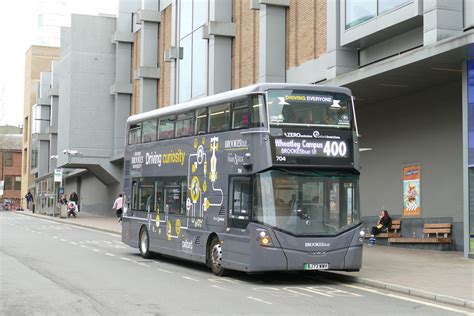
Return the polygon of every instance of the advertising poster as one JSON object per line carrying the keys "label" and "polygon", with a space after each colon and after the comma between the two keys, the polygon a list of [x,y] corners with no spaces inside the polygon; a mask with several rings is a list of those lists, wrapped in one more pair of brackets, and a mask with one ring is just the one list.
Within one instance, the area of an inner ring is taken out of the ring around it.
{"label": "advertising poster", "polygon": [[403,216],[410,216],[417,217],[421,215],[421,208],[420,203],[421,199],[420,194],[420,190],[421,170],[420,165],[403,166]]}

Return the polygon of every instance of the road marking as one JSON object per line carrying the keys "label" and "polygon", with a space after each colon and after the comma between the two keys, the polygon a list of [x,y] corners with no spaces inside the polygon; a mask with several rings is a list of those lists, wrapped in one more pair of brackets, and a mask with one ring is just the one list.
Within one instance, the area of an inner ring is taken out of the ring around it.
{"label": "road marking", "polygon": [[80,245],[80,247],[85,248],[86,248],[88,247],[84,245]]}
{"label": "road marking", "polygon": [[221,287],[217,285],[211,285],[211,287],[216,288],[223,290],[228,290],[225,288]]}
{"label": "road marking", "polygon": [[172,274],[173,272],[160,268],[158,268],[159,271]]}
{"label": "road marking", "polygon": [[70,242],[70,244],[75,245],[79,244],[75,242]]}
{"label": "road marking", "polygon": [[345,284],[339,283],[344,286],[361,290],[381,295],[399,299],[412,302],[429,306],[449,311],[471,315],[469,312],[454,308],[441,305],[433,303],[426,302],[421,300],[406,297],[394,294],[380,292],[380,291],[375,289],[371,289],[355,285]]}
{"label": "road marking", "polygon": [[121,257],[120,259],[127,261],[134,261],[130,259],[128,259],[130,258]]}
{"label": "road marking", "polygon": [[68,241],[66,240],[61,238],[60,240],[64,242]]}
{"label": "road marking", "polygon": [[268,302],[264,300],[257,298],[255,298],[250,296],[246,298],[253,300],[254,300],[258,302],[264,303],[269,305],[273,305],[272,304],[271,302]]}
{"label": "road marking", "polygon": [[58,239],[58,236],[52,236],[52,238],[57,239]]}
{"label": "road marking", "polygon": [[100,252],[100,250],[96,249],[91,249],[96,252]]}
{"label": "road marking", "polygon": [[111,244],[111,242],[109,241],[103,241],[104,243]]}
{"label": "road marking", "polygon": [[105,253],[105,255],[113,257],[115,257],[115,255],[110,253]]}
{"label": "road marking", "polygon": [[135,261],[136,263],[142,266],[148,267],[152,267],[151,266],[141,262]]}
{"label": "road marking", "polygon": [[182,276],[182,278],[193,281],[198,282],[200,281],[197,279],[196,279],[186,276]]}

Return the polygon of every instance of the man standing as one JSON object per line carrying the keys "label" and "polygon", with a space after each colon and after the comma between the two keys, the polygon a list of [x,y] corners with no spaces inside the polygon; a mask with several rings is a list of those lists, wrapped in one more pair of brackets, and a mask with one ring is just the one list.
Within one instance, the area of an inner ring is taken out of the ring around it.
{"label": "man standing", "polygon": [[118,218],[118,222],[120,222],[122,221],[123,205],[123,195],[120,193],[118,197],[115,201],[113,205],[113,209],[116,210],[116,214],[119,219]]}
{"label": "man standing", "polygon": [[30,210],[31,204],[33,201],[33,197],[30,191],[29,190],[25,196],[26,201],[27,205],[27,209]]}

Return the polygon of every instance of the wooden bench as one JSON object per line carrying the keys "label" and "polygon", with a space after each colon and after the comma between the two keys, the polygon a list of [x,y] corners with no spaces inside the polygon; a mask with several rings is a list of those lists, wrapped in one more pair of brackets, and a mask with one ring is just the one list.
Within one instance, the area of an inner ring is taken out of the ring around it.
{"label": "wooden bench", "polygon": [[418,243],[441,244],[450,244],[452,241],[451,233],[452,225],[451,223],[428,223],[423,225],[423,233],[421,238],[414,237],[406,238],[405,237],[399,238],[389,238],[389,243]]}
{"label": "wooden bench", "polygon": [[[401,220],[392,220],[392,224],[391,224],[390,228],[382,229],[384,230],[380,233],[375,235],[376,238],[399,238],[400,236],[401,222]],[[370,231],[370,227],[365,236],[365,238],[370,238],[371,236]]]}

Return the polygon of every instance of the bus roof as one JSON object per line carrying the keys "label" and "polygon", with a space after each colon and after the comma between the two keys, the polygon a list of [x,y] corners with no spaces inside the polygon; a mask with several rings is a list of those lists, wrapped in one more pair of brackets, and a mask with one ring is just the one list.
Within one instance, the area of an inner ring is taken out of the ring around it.
{"label": "bus roof", "polygon": [[309,84],[276,83],[275,83],[261,83],[217,94],[196,99],[186,102],[152,110],[147,112],[142,113],[131,116],[127,120],[127,124],[133,124],[148,119],[195,109],[205,106],[210,105],[228,100],[231,100],[247,94],[254,93],[263,92],[270,89],[304,89],[328,92],[343,93],[351,96],[352,94],[348,88],[342,87],[329,86]]}

